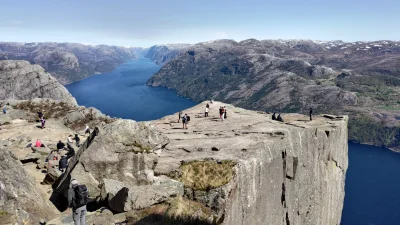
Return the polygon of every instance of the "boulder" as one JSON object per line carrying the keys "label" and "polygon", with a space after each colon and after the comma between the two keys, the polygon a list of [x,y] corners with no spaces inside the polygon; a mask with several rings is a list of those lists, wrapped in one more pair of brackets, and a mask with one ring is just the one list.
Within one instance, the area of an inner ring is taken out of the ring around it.
{"label": "boulder", "polygon": [[140,123],[130,120],[124,120],[120,119],[112,123],[105,125],[96,139],[82,154],[76,167],[72,173],[72,178],[88,181],[87,186],[93,192],[99,192],[98,185],[104,178],[117,180],[129,186],[153,184],[153,169],[156,165],[158,156],[152,152],[156,149],[160,149],[170,141],[165,136],[160,134],[160,131],[149,123]]}
{"label": "boulder", "polygon": [[125,186],[125,184],[119,181],[110,179],[103,179],[102,183],[99,186],[100,190],[101,188],[100,195],[100,199],[104,201],[105,200],[109,197],[113,198],[112,197]]}
{"label": "boulder", "polygon": [[51,150],[47,147],[36,147],[32,146],[31,148],[34,153],[38,153],[44,155],[46,155],[50,154]]}
{"label": "boulder", "polygon": [[46,184],[51,185],[61,176],[62,172],[55,168],[51,167],[50,166],[47,170],[47,173],[43,181],[42,180],[42,184]]}
{"label": "boulder", "polygon": [[42,158],[44,156],[39,153],[37,153],[31,152],[33,153],[29,153],[23,158],[19,160],[23,163],[35,162]]}
{"label": "boulder", "polygon": [[12,123],[12,120],[9,114],[2,114],[2,113],[1,111],[0,118],[0,125],[6,125]]}
{"label": "boulder", "polygon": [[166,181],[164,184],[156,185],[131,186],[127,186],[123,183],[115,180],[107,179],[103,179],[103,181],[100,185],[101,189],[101,199],[107,201],[108,205],[113,211],[118,212],[128,211],[136,209],[141,209],[146,208],[152,205],[165,201],[170,198],[183,195],[183,184],[177,181],[168,183]]}
{"label": "boulder", "polygon": [[49,98],[57,100],[62,100],[70,103],[76,105],[77,103],[74,97],[69,93],[67,89],[63,86],[40,66],[38,65],[31,65],[28,61],[10,60],[0,61],[0,100],[11,99],[31,99],[36,97],[41,98]]}
{"label": "boulder", "polygon": [[0,146],[0,210],[1,214],[0,219],[0,224],[38,224],[41,219],[48,219],[53,218],[56,214],[54,206],[45,198],[40,190],[38,190],[33,179],[28,174],[24,169],[19,161],[15,159],[11,153]]}
{"label": "boulder", "polygon": [[136,209],[143,209],[155,204],[162,202],[174,197],[183,195],[183,192],[180,193],[181,189],[174,185],[146,185],[142,186],[135,186],[129,187],[129,192],[127,201],[125,205],[125,211],[128,211]]}

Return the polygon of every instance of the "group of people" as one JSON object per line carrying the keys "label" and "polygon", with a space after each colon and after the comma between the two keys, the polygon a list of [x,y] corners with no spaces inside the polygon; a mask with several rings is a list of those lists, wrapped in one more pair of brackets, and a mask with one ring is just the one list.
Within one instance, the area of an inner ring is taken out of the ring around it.
{"label": "group of people", "polygon": [[227,117],[227,111],[226,106],[221,106],[219,109],[219,114],[221,119],[222,117],[222,120],[225,120]]}
{"label": "group of people", "polygon": [[275,111],[272,116],[272,120],[281,121],[279,122],[284,122],[283,117],[282,119],[281,114],[277,114],[279,115],[277,117]]}

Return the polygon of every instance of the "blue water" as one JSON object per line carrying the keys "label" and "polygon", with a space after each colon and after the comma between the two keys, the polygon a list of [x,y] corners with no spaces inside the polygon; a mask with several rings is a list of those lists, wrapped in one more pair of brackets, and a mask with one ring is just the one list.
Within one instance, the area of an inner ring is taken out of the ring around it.
{"label": "blue water", "polygon": [[345,187],[345,199],[341,225],[400,225],[400,181],[399,177],[400,169],[400,154],[391,151],[387,149],[372,146],[349,143],[349,167],[347,173]]}
{"label": "blue water", "polygon": [[[92,106],[111,116],[132,119],[140,121],[157,119],[197,104],[189,99],[178,97],[175,92],[164,88],[149,87],[145,85],[146,81],[161,68],[147,59],[139,59],[122,65],[112,72],[93,76],[84,80],[68,85],[67,88],[77,100],[79,104],[88,107]],[[389,150],[371,146],[349,143],[349,167],[347,173],[345,188],[346,193],[341,225],[400,225],[400,181],[399,177],[400,169],[400,155]]]}
{"label": "blue water", "polygon": [[145,84],[150,77],[161,68],[148,59],[139,59],[130,61],[120,66],[111,72],[97,75],[85,79],[65,86],[76,99],[79,105],[90,107],[94,107],[98,109],[102,112],[111,116],[140,121],[144,121],[158,119],[166,115],[172,114],[182,109],[188,108],[197,104],[194,101],[177,96],[174,91],[159,87],[150,87]]}

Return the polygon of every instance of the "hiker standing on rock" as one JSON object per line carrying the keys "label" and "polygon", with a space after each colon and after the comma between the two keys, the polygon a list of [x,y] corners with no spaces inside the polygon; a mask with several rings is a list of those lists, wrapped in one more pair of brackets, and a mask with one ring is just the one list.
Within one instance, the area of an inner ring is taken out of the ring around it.
{"label": "hiker standing on rock", "polygon": [[221,115],[223,122],[225,119],[225,107],[221,107]]}
{"label": "hiker standing on rock", "polygon": [[40,120],[41,124],[41,129],[45,128],[45,123],[46,121],[44,117],[43,116]]}
{"label": "hiker standing on rock", "polygon": [[227,110],[225,105],[224,108],[224,119],[227,119]]}
{"label": "hiker standing on rock", "polygon": [[223,113],[222,110],[223,112],[222,106],[220,106],[219,111],[220,118],[221,118]]}
{"label": "hiker standing on rock", "polygon": [[309,117],[310,115],[310,121],[312,121],[312,116],[313,110],[310,106]]}
{"label": "hiker standing on rock", "polygon": [[189,116],[186,114],[182,117],[183,129],[188,129],[188,123],[190,120],[190,116]]}
{"label": "hiker standing on rock", "polygon": [[179,123],[182,115],[182,111],[183,110],[179,111],[178,119],[178,123]]}
{"label": "hiker standing on rock", "polygon": [[86,213],[87,211],[86,206],[88,202],[89,196],[87,188],[84,184],[80,185],[77,180],[73,179],[71,182],[71,186],[69,190],[68,191],[68,205],[71,209],[72,207],[74,224],[77,225],[86,225]]}
{"label": "hiker standing on rock", "polygon": [[205,111],[205,117],[208,117],[209,112],[209,108],[210,107],[206,107],[208,106],[210,105],[206,104],[208,105],[206,106]]}

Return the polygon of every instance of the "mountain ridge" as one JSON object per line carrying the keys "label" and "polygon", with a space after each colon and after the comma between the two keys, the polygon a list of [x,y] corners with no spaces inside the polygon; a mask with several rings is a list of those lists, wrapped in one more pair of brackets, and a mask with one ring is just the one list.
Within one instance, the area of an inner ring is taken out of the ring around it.
{"label": "mountain ridge", "polygon": [[[400,136],[400,67],[400,42],[388,41],[358,42],[349,42],[337,41],[323,42],[307,40],[264,40],[248,39],[238,42],[231,40],[218,40],[200,43],[173,53],[177,56],[165,64],[157,74],[150,78],[147,84],[153,86],[160,86],[176,90],[178,94],[199,101],[213,98],[217,100],[234,104],[249,109],[288,112],[298,112],[307,113],[311,106],[316,112],[343,113],[350,114],[350,140],[398,149]],[[373,135],[359,131],[374,128]]]}

